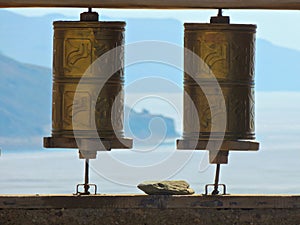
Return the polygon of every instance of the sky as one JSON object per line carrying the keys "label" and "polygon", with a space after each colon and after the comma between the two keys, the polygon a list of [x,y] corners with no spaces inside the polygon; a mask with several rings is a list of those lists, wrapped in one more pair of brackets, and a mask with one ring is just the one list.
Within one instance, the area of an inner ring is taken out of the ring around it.
{"label": "sky", "polygon": [[[234,23],[257,24],[258,28],[257,33],[257,37],[267,40],[277,45],[293,49],[300,50],[300,31],[299,27],[300,15],[299,11],[259,10],[224,10],[223,14],[231,17],[231,22]],[[145,10],[137,9],[139,10],[117,9],[94,9],[101,15],[117,19],[132,18],[170,18],[177,19],[183,22],[208,22],[210,17],[216,14],[216,10]],[[52,13],[59,13],[68,16],[73,16],[78,18],[79,14],[85,9],[73,8],[74,9],[66,8],[15,8],[11,9],[6,9],[27,16],[40,16]]]}

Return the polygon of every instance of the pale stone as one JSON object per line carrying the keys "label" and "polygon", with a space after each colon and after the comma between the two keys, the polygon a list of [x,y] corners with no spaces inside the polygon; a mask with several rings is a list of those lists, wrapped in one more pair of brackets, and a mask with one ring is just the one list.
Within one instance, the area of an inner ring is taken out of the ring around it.
{"label": "pale stone", "polygon": [[180,180],[176,180],[178,181],[146,181],[136,186],[147,194],[152,195],[187,195],[194,194],[194,190],[190,188],[189,189],[189,185],[186,181]]}

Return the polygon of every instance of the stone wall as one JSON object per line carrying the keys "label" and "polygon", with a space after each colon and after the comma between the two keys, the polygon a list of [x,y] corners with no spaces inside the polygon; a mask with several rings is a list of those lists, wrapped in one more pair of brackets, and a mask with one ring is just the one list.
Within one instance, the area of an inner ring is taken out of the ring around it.
{"label": "stone wall", "polygon": [[207,225],[214,224],[231,225],[235,224],[250,225],[276,224],[280,225],[289,224],[299,224],[300,220],[300,196],[234,196],[229,195],[225,196],[205,196],[201,195],[183,196],[158,196],[136,195],[113,195],[79,196],[65,195],[61,196],[53,195],[51,196],[0,196],[0,224],[26,225],[37,224],[86,224],[90,225],[95,224],[126,224],[130,225],[177,224],[194,224]]}

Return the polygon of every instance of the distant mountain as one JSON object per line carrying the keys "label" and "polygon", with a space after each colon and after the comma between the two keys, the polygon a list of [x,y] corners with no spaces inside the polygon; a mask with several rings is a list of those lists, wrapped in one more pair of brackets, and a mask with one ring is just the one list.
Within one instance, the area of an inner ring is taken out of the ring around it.
{"label": "distant mountain", "polygon": [[[52,66],[52,40],[53,32],[52,23],[56,20],[78,20],[79,14],[77,18],[68,18],[62,15],[55,14],[39,17],[27,17],[1,9],[0,12],[0,21],[1,26],[0,33],[1,41],[0,50],[3,54],[22,62],[50,67]],[[256,90],[261,91],[299,91],[300,78],[299,74],[300,68],[300,51],[289,49],[274,45],[264,40],[258,39],[256,50]],[[127,22],[125,39],[127,43],[145,40],[157,40],[170,42],[182,46],[183,44],[183,24],[179,21],[172,19],[141,19],[121,18],[119,19]],[[140,78],[158,74],[163,76],[182,86],[182,72],[164,68],[157,65],[150,64],[137,66],[133,68],[126,68],[126,82],[129,83]],[[113,20],[106,17],[101,17],[101,20]]]}
{"label": "distant mountain", "polygon": [[[79,20],[79,14],[77,18],[64,16],[59,14],[51,14],[39,17],[27,17],[6,10],[0,9],[0,20],[1,27],[0,32],[1,42],[6,44],[0,45],[0,51],[3,54],[19,61],[47,67],[52,67],[53,22],[59,20]],[[182,31],[180,30],[182,26],[180,22],[176,20],[170,19],[124,19],[121,20],[126,22],[126,43],[129,43],[144,40],[158,40],[171,42],[180,44],[181,42]],[[111,21],[113,19],[101,16],[101,20]]]}
{"label": "distant mountain", "polygon": [[50,68],[51,67],[52,53],[52,26],[50,21],[54,20],[61,16],[55,15],[51,15],[43,17],[36,17],[32,18],[18,15],[5,10],[0,10],[1,27],[0,32],[2,44],[0,48],[0,52],[5,55],[9,57],[13,58],[19,61],[32,64],[39,65]]}
{"label": "distant mountain", "polygon": [[261,91],[300,91],[300,51],[295,50],[281,47],[274,45],[271,43],[264,40],[258,39],[257,43],[256,52],[256,78],[255,82],[256,86],[256,90]]}
{"label": "distant mountain", "polygon": [[14,147],[18,146],[23,148],[36,146],[41,144],[41,141],[36,138],[48,132],[50,121],[50,101],[51,97],[50,93],[51,85],[51,70],[47,68],[21,63],[0,54],[0,119],[1,123],[0,130],[0,147],[4,148],[7,147]]}
{"label": "distant mountain", "polygon": [[154,144],[162,140],[162,142],[168,142],[168,139],[175,140],[173,139],[180,136],[180,134],[176,131],[175,126],[174,120],[165,116],[152,114],[147,110],[145,109],[140,112],[133,110],[126,106],[125,109],[125,120],[127,117],[127,121],[124,125],[125,133],[127,136],[134,137],[136,143],[139,142],[145,144]]}
{"label": "distant mountain", "polygon": [[[0,119],[1,123],[0,130],[0,147],[6,149],[22,149],[31,148],[40,149],[42,146],[42,140],[43,136],[48,136],[51,130],[51,97],[52,75],[50,69],[33,65],[21,63],[0,54]],[[152,115],[146,110],[140,113],[131,110],[126,107],[126,111],[128,115],[129,122],[125,123],[125,132],[127,136],[133,136],[142,139],[151,136],[151,130],[157,133],[155,129],[161,128],[156,122],[154,127],[151,127],[151,120],[154,118],[159,118],[165,127],[165,138],[171,138],[180,135],[176,132],[173,119],[159,115]]]}

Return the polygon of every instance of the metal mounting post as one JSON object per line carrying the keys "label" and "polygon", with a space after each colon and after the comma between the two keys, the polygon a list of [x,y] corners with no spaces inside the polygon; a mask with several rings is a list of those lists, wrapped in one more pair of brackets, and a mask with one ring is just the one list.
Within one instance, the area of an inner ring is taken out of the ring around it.
{"label": "metal mounting post", "polygon": [[[89,160],[87,157],[85,160],[85,169],[84,184],[78,184],[76,188],[76,194],[79,195],[88,195],[90,194],[89,190],[92,185],[94,188],[94,194],[98,193],[97,192],[97,188],[96,184],[90,184],[89,181]],[[84,192],[79,192],[79,187],[82,186],[83,186],[84,190]]]}
{"label": "metal mounting post", "polygon": [[213,186],[214,188],[214,189],[211,194],[212,195],[218,195],[219,193],[218,187],[221,186],[223,187],[223,195],[227,194],[226,193],[226,185],[224,184],[219,184],[220,168],[220,164],[217,164],[216,169],[215,180],[214,184],[207,184],[205,187],[205,195],[209,194],[208,193],[208,187]]}

